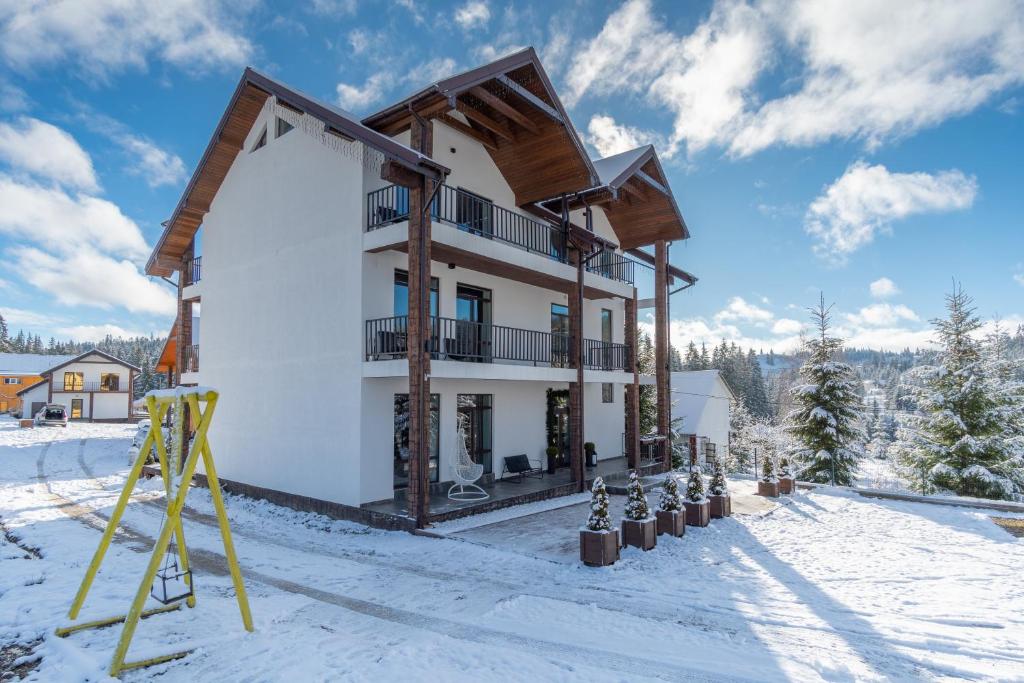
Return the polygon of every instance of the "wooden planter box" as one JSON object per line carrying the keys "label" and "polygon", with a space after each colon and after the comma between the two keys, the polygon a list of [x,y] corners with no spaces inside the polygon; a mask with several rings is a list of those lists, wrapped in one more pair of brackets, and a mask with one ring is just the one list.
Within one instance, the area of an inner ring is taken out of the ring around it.
{"label": "wooden planter box", "polygon": [[795,489],[795,480],[790,477],[784,478],[779,478],[779,492],[782,494],[790,494],[794,493]]}
{"label": "wooden planter box", "polygon": [[19,419],[19,426],[22,428],[34,428],[34,420],[30,418],[28,419]]}
{"label": "wooden planter box", "polygon": [[686,523],[689,525],[703,527],[710,525],[710,501],[706,500],[702,503],[696,503],[684,501],[684,505],[686,510]]}
{"label": "wooden planter box", "polygon": [[677,537],[683,536],[685,532],[686,522],[686,518],[685,511],[662,511],[660,510],[656,512],[657,528],[658,535],[666,534]]}
{"label": "wooden planter box", "polygon": [[655,517],[647,520],[637,521],[623,519],[621,523],[622,529],[622,547],[632,546],[637,547],[645,551],[653,549],[656,545],[657,527],[657,523]]}
{"label": "wooden planter box", "polygon": [[731,497],[728,493],[724,495],[712,495],[709,497],[710,507],[710,514],[711,518],[723,518],[731,516]]}
{"label": "wooden planter box", "polygon": [[584,529],[580,531],[580,559],[586,566],[607,566],[613,564],[619,559],[619,529],[613,529],[606,531],[592,531]]}
{"label": "wooden planter box", "polygon": [[779,482],[767,482],[758,480],[758,491],[757,495],[768,497],[779,497],[780,493],[780,487]]}

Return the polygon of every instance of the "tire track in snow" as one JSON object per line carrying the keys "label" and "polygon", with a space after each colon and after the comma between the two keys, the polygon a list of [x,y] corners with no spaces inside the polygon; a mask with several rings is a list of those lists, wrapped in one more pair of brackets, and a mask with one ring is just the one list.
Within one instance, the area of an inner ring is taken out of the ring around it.
{"label": "tire track in snow", "polygon": [[[546,659],[558,666],[566,666],[564,658],[567,653],[583,661],[597,661],[609,669],[634,675],[638,672],[668,681],[746,681],[751,679],[722,676],[712,677],[691,672],[666,663],[571,644],[528,637],[497,629],[440,618],[326,591],[255,571],[244,571],[244,578],[293,594],[301,595],[320,602],[337,606],[354,613],[468,642],[507,648],[512,645]],[[52,441],[44,447],[37,461],[37,479],[45,485],[49,497],[63,514],[92,528],[102,531],[109,517],[100,512],[85,507],[53,491],[45,471],[45,459]],[[229,576],[224,555],[203,549],[189,548],[191,566],[219,577]],[[118,527],[128,538],[119,539],[115,533],[114,542],[136,541],[149,545],[142,549],[131,543],[131,549],[142,554],[151,552],[155,539],[122,524]],[[90,477],[103,491],[109,491],[94,478]],[[85,439],[79,442],[80,451],[84,449]]]}

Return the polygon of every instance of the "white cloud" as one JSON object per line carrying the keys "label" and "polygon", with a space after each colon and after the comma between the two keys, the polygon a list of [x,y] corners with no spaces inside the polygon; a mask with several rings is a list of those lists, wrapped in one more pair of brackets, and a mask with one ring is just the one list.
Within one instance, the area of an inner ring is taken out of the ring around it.
{"label": "white cloud", "polygon": [[486,26],[491,17],[490,10],[486,2],[479,0],[470,0],[457,9],[454,16],[455,20],[465,31],[473,28]]}
{"label": "white cloud", "polygon": [[885,303],[878,303],[861,308],[856,314],[847,314],[846,318],[850,323],[858,326],[877,327],[893,326],[902,321],[918,321],[919,319],[916,313],[907,306],[900,304],[896,305]]}
{"label": "white cloud", "polygon": [[1018,273],[1013,276],[1013,278],[1016,282],[1022,286],[1024,286],[1024,274]]}
{"label": "white cloud", "polygon": [[58,327],[55,331],[58,337],[72,339],[78,342],[95,342],[102,341],[106,336],[128,338],[149,336],[150,333],[125,328],[111,324],[102,324],[98,325],[79,325],[63,327]]}
{"label": "white cloud", "polygon": [[118,206],[106,200],[83,194],[72,196],[59,189],[20,183],[0,173],[0,234],[4,233],[68,254],[79,248],[91,246],[131,258],[145,258],[150,251],[137,225],[122,213]]}
{"label": "white cloud", "polygon": [[159,2],[136,0],[81,0],[70,3],[54,3],[43,0],[27,0],[19,3],[8,3],[6,11],[0,10],[0,55],[11,67],[21,70],[67,63],[99,79],[128,68],[145,69],[151,59],[157,58],[180,67],[199,70],[244,64],[252,56],[253,46],[239,31],[240,15],[251,10],[252,3],[205,2],[198,0],[163,0]]}
{"label": "white cloud", "polygon": [[60,258],[32,247],[15,247],[7,250],[7,256],[20,262],[23,277],[32,285],[54,296],[58,302],[70,306],[89,306],[104,309],[120,306],[131,312],[172,315],[176,308],[176,298],[168,287],[141,274],[135,264],[128,260],[118,260],[88,248],[82,248]]}
{"label": "white cloud", "polygon": [[410,70],[402,80],[416,87],[421,87],[452,75],[458,66],[453,58],[435,58],[424,63]]}
{"label": "white cloud", "polygon": [[601,157],[606,157],[633,149],[642,145],[654,143],[656,136],[652,133],[635,128],[618,124],[612,116],[602,115],[595,115],[591,118],[588,128],[587,142],[593,146]]}
{"label": "white cloud", "polygon": [[804,324],[796,320],[787,318],[783,318],[775,321],[771,329],[773,334],[786,336],[797,335],[805,328]]}
{"label": "white cloud", "polygon": [[726,307],[717,313],[714,318],[718,321],[737,321],[759,323],[767,322],[773,319],[773,314],[769,311],[748,302],[741,297],[735,296],[730,299]]}
{"label": "white cloud", "polygon": [[944,171],[934,175],[926,173],[893,173],[881,165],[870,166],[863,162],[856,162],[811,204],[805,216],[805,230],[816,240],[815,253],[836,264],[844,264],[849,255],[872,241],[877,232],[890,232],[893,221],[917,214],[965,209],[971,206],[977,193],[977,181],[957,170]]}
{"label": "white cloud", "polygon": [[871,296],[877,299],[885,299],[899,294],[900,290],[894,282],[887,277],[882,277],[870,283],[869,287]]}
{"label": "white cloud", "polygon": [[[609,16],[602,30],[578,51],[568,75],[566,101],[571,105],[587,94],[616,96],[636,94],[653,107],[669,107],[675,115],[671,146],[685,145],[690,154],[715,144],[741,157],[775,145],[808,146],[832,139],[860,139],[871,148],[892,137],[906,134],[970,111],[1024,80],[1024,6],[1014,0],[981,0],[970,3],[938,3],[927,0],[904,0],[900,2],[819,2],[815,0],[717,0],[707,18],[687,35],[669,30],[653,12],[650,0],[630,0]],[[759,88],[762,78],[785,59],[783,94],[766,98]]]}
{"label": "white cloud", "polygon": [[19,308],[1,307],[0,312],[9,326],[9,332],[11,326],[30,328],[36,328],[49,327],[57,323],[58,319],[52,316]]}
{"label": "white cloud", "polygon": [[125,149],[136,157],[137,163],[129,170],[143,176],[150,187],[157,187],[163,185],[177,185],[185,180],[186,170],[184,163],[180,157],[159,147],[148,139],[129,134],[117,136],[116,141]]}
{"label": "white cloud", "polygon": [[16,169],[79,189],[95,191],[99,186],[91,159],[72,136],[60,128],[34,118],[20,117],[15,124],[0,123],[0,158]]}
{"label": "white cloud", "polygon": [[379,72],[370,76],[362,86],[340,83],[336,86],[337,100],[340,106],[346,109],[358,110],[369,106],[382,100],[390,84],[390,78],[386,72]]}
{"label": "white cloud", "polygon": [[312,0],[308,9],[315,14],[322,16],[328,16],[349,15],[353,14],[357,11],[358,7],[356,0]]}
{"label": "white cloud", "polygon": [[24,90],[6,81],[0,80],[0,111],[6,111],[10,112],[26,110],[29,106],[29,99]]}

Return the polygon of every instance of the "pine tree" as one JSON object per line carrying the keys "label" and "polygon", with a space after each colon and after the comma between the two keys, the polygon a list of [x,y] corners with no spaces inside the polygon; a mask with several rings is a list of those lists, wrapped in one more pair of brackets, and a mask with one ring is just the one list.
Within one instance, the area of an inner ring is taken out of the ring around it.
{"label": "pine tree", "polygon": [[1,313],[0,316],[0,352],[12,352],[12,347],[7,324]]}
{"label": "pine tree", "polygon": [[[657,425],[656,387],[652,385],[641,385],[639,391],[639,424],[641,434],[649,434],[656,431]],[[638,365],[642,374],[655,374],[655,355],[652,341],[650,336],[641,330],[638,334]]]}
{"label": "pine tree", "polygon": [[636,521],[643,521],[649,519],[651,515],[646,496],[643,490],[642,483],[636,472],[632,470],[627,488],[627,500],[624,514],[626,519]]}
{"label": "pine tree", "polygon": [[703,369],[700,355],[693,341],[690,341],[687,348],[684,363],[684,370],[699,370]]}
{"label": "pine tree", "polygon": [[711,366],[711,362],[707,350],[706,346],[704,342],[702,342],[701,347],[700,364],[701,364],[699,369],[709,369]]}
{"label": "pine tree", "polygon": [[712,476],[710,481],[709,488],[711,495],[720,496],[728,494],[728,488],[724,470],[720,461],[716,460]]}
{"label": "pine tree", "polygon": [[753,460],[753,421],[751,415],[742,402],[735,402],[732,406],[730,413],[730,440],[728,450],[728,461],[727,465],[730,472],[741,472],[750,470]]}
{"label": "pine tree", "polygon": [[787,416],[788,428],[799,444],[792,452],[802,465],[799,475],[804,480],[837,485],[853,485],[857,461],[862,454],[861,442],[862,436],[859,429],[861,403],[856,391],[856,378],[851,366],[836,359],[842,348],[842,340],[829,335],[831,323],[830,307],[825,307],[823,294],[817,309],[810,309],[818,330],[818,335],[805,341],[808,357],[799,371],[804,383],[791,388],[796,408]]}
{"label": "pine tree", "polygon": [[971,299],[956,283],[952,292],[946,296],[947,318],[932,320],[941,349],[934,365],[920,367],[912,371],[924,384],[915,388],[917,402],[924,416],[909,421],[906,442],[900,444],[901,459],[917,477],[917,486],[922,492],[945,491],[964,496],[1004,499],[1024,491],[1024,418],[1019,417],[1024,405],[1024,394],[1001,357],[1004,347],[1001,340],[984,346],[973,336],[981,326]]}
{"label": "pine tree", "polygon": [[773,458],[766,454],[762,461],[762,468],[761,481],[772,483],[779,481],[776,476]]}
{"label": "pine tree", "polygon": [[682,505],[678,488],[678,483],[674,475],[670,474],[665,478],[659,503],[659,509],[666,512],[682,510]]}
{"label": "pine tree", "polygon": [[587,529],[594,531],[607,531],[612,529],[609,513],[609,497],[604,483],[602,477],[596,477],[592,486],[592,494],[591,509],[587,524]]}
{"label": "pine tree", "polygon": [[779,478],[792,478],[792,473],[790,464],[788,458],[781,456],[779,463]]}
{"label": "pine tree", "polygon": [[703,503],[706,499],[703,477],[699,467],[694,467],[690,472],[687,485],[686,500],[693,503]]}
{"label": "pine tree", "polygon": [[669,355],[670,365],[670,372],[675,372],[682,371],[684,368],[682,358],[678,350],[675,346],[671,346]]}

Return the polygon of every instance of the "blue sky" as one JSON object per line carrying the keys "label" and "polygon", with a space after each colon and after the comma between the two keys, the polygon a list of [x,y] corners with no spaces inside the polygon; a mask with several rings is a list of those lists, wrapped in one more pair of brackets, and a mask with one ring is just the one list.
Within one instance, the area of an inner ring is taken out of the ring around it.
{"label": "blue sky", "polygon": [[186,0],[131,4],[94,0],[66,5],[25,1],[0,10],[0,310],[14,329],[84,340],[108,332],[166,333],[174,315],[172,290],[140,273],[142,265],[199,157],[245,64],[253,65],[304,91],[362,114],[372,112],[432,80],[533,44],[595,158],[651,141],[657,146],[693,238],[673,247],[672,261],[700,277],[699,285],[673,299],[673,341],[733,339],[746,346],[793,348],[820,289],[834,303],[838,332],[857,344],[885,348],[915,347],[929,340],[927,320],[942,313],[942,296],[955,276],[976,299],[981,316],[1024,323],[1024,197],[1020,159],[1024,158],[1024,5],[1014,0],[827,3],[790,0],[694,2],[493,2],[417,3],[410,0],[208,3]]}

